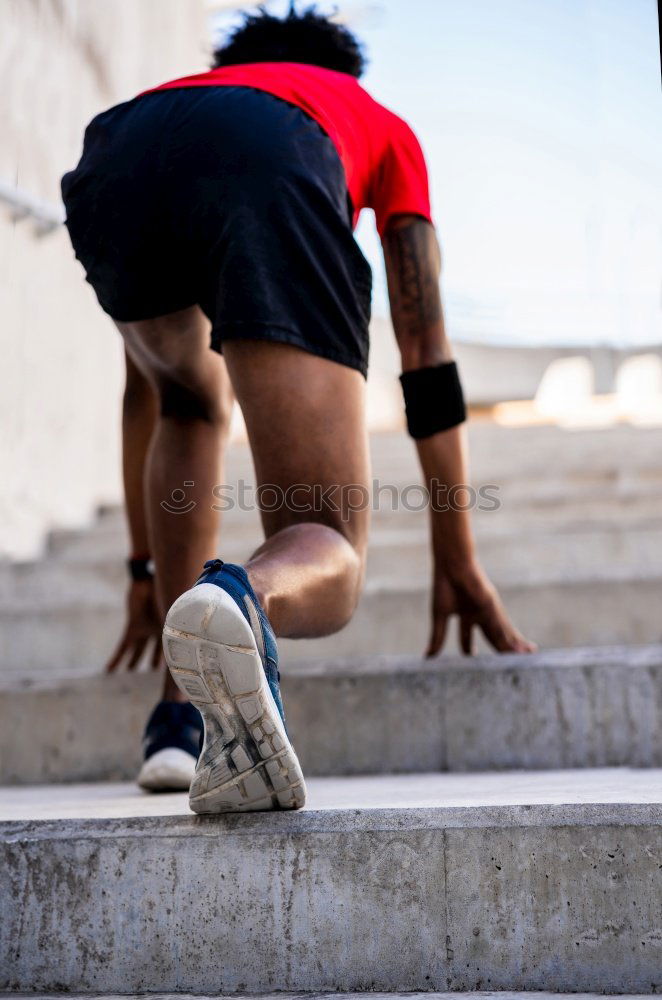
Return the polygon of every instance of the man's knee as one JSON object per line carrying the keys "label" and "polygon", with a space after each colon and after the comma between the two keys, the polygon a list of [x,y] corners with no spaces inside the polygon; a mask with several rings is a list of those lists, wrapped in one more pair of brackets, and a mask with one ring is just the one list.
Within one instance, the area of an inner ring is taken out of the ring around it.
{"label": "man's knee", "polygon": [[343,565],[335,582],[336,616],[335,631],[342,629],[350,622],[357,608],[362,591],[365,573],[365,548],[355,544],[343,533],[344,551]]}
{"label": "man's knee", "polygon": [[[324,621],[321,631],[302,632],[300,620],[297,625],[296,637],[314,637],[331,634],[343,628],[351,619],[356,609],[361,592],[365,565],[365,545],[356,542],[345,530],[339,530],[337,525],[327,523],[322,519],[311,520],[293,517],[289,519],[289,523],[267,532],[267,540],[252,554],[250,562],[253,567],[261,558],[268,555],[272,558],[284,557],[286,561],[291,561],[291,553],[296,553],[296,560],[317,567],[319,600]],[[266,598],[267,594],[258,594],[262,598]],[[270,614],[269,606],[264,609]]]}
{"label": "man's knee", "polygon": [[341,628],[350,621],[357,607],[361,594],[365,577],[367,550],[367,533],[362,525],[354,519],[350,521],[339,521],[333,518],[316,522],[315,527],[331,533],[337,541],[342,557],[337,564],[338,578],[335,585],[338,602],[338,612],[343,620],[337,627]]}
{"label": "man's knee", "polygon": [[200,421],[229,427],[231,416],[231,402],[222,398],[222,393],[211,391],[205,387],[192,387],[174,378],[165,377],[158,380],[157,387],[159,399],[160,413],[162,417],[186,422],[191,421]]}
{"label": "man's knee", "polygon": [[342,536],[346,544],[348,578],[355,580],[356,590],[355,605],[358,601],[365,577],[368,541],[368,511],[367,506],[353,510],[349,514],[344,510],[340,517],[336,512],[328,513],[323,518],[323,523]]}

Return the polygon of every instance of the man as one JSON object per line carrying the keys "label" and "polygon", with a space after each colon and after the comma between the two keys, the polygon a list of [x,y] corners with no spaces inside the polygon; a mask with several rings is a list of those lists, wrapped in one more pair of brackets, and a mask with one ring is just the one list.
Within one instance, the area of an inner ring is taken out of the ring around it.
{"label": "man", "polygon": [[[408,424],[426,480],[453,486],[466,482],[462,392],[444,326],[439,290],[440,252],[431,219],[426,169],[418,142],[407,125],[372,99],[357,82],[365,66],[361,48],[348,30],[311,9],[298,13],[292,8],[283,20],[263,12],[250,15],[215,54],[214,70],[159,87],[98,116],[88,127],[80,165],[62,179],[71,241],[104,310],[116,321],[127,350],[127,383],[124,410],[125,486],[134,557],[129,626],[110,668],[124,658],[134,667],[155,624],[165,618],[164,651],[171,674],[146,731],[146,761],[139,780],[147,788],[189,784],[198,749],[199,709],[204,721],[204,741],[191,786],[191,806],[197,812],[300,807],[305,797],[303,776],[286,732],[279,692],[276,637],[329,636],[352,618],[364,576],[369,510],[349,510],[346,487],[370,481],[364,409],[372,274],[351,233],[362,207],[373,208],[384,251],[392,316],[401,357]],[[534,647],[515,630],[477,561],[468,513],[438,509],[431,515],[434,568],[430,656],[442,649],[449,615],[459,614],[462,650],[470,654],[472,628],[477,625],[497,650],[527,652]],[[218,521],[210,499],[217,483],[233,391],[244,413],[258,484],[310,487],[335,500],[306,511],[285,504],[262,513],[265,540],[242,568],[216,560]],[[160,505],[185,484],[189,513],[177,519]],[[147,567],[148,556],[156,567],[156,606]]]}

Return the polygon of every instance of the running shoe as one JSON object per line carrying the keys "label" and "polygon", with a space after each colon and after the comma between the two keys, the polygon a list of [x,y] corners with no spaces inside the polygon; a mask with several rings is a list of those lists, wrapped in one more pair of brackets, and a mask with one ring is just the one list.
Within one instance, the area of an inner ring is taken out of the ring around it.
{"label": "running shoe", "polygon": [[143,740],[144,761],[137,779],[139,786],[148,791],[175,791],[188,790],[193,779],[198,756],[203,726],[201,715],[192,704],[163,701],[156,705],[147,723]]}
{"label": "running shoe", "polygon": [[204,723],[204,741],[190,790],[190,806],[195,813],[208,813],[301,808],[306,800],[303,774],[287,733],[279,685],[277,643],[272,629],[242,567],[218,559],[207,562],[198,583],[175,602],[167,616],[163,634],[165,658],[176,683],[201,713]]}

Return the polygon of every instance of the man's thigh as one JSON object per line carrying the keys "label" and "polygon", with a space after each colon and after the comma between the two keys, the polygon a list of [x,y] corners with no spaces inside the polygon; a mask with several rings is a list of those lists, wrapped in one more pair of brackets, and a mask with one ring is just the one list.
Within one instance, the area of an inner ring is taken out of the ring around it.
{"label": "man's thigh", "polygon": [[305,522],[323,523],[340,531],[363,557],[366,548],[370,513],[369,481],[370,467],[365,418],[365,380],[358,371],[290,346],[266,341],[228,340],[222,345],[231,380],[245,419],[254,461],[264,530],[267,537],[290,525]]}

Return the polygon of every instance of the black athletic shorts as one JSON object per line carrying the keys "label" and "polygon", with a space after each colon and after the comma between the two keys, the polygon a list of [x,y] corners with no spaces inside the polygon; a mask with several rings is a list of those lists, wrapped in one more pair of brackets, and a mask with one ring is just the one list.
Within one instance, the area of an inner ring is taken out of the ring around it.
{"label": "black athletic shorts", "polygon": [[86,129],[82,158],[76,168],[61,179],[71,242],[103,309],[117,321],[138,321],[199,304],[212,322],[212,347],[220,351],[224,340],[241,338],[285,342],[367,373],[372,271],[351,234],[352,211],[343,166],[331,139],[304,111],[266,93],[244,87],[193,88],[152,93],[120,105],[97,116]]}

